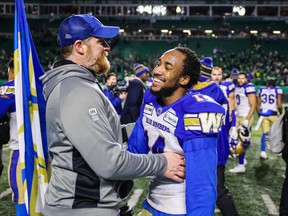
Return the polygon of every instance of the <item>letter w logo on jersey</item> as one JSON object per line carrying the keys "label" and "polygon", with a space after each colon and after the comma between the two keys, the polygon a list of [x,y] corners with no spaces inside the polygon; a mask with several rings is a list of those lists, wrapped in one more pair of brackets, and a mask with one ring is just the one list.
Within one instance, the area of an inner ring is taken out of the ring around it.
{"label": "letter w logo on jersey", "polygon": [[216,133],[218,132],[220,127],[223,120],[223,114],[219,113],[201,113],[197,114],[185,114],[184,117],[184,122],[185,130],[192,130],[201,131],[204,133],[208,133],[212,132]]}
{"label": "letter w logo on jersey", "polygon": [[220,113],[200,113],[199,112],[198,117],[200,120],[202,130],[204,133],[208,133],[213,132],[217,133],[220,127],[221,127],[222,119],[223,115]]}

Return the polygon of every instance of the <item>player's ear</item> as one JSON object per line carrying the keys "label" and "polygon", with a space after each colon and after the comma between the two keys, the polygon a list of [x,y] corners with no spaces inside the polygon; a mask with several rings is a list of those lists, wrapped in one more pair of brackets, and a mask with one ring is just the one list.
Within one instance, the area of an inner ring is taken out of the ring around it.
{"label": "player's ear", "polygon": [[190,80],[190,77],[187,75],[180,77],[180,83],[179,84],[184,86],[188,84]]}
{"label": "player's ear", "polygon": [[85,46],[84,48],[83,44],[86,44],[81,40],[76,40],[73,45],[75,50],[79,53],[82,54],[84,53]]}

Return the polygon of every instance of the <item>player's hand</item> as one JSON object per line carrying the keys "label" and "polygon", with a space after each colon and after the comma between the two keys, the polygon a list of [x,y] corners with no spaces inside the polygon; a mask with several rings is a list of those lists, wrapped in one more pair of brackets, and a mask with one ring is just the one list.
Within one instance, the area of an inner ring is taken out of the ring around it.
{"label": "player's hand", "polygon": [[235,140],[238,138],[237,128],[234,126],[230,128],[232,129],[231,130],[230,137]]}
{"label": "player's hand", "polygon": [[247,128],[248,128],[249,120],[245,119],[242,124],[242,126],[246,127]]}
{"label": "player's hand", "polygon": [[164,176],[178,182],[184,182],[185,174],[185,163],[184,156],[171,152],[165,152],[164,155],[166,156],[167,162],[167,168],[165,172]]}

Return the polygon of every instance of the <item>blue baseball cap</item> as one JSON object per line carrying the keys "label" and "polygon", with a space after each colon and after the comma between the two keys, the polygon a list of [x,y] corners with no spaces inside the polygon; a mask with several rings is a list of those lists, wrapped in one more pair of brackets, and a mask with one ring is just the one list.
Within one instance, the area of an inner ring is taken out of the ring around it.
{"label": "blue baseball cap", "polygon": [[111,38],[115,37],[119,32],[119,27],[113,26],[104,26],[97,18],[93,16],[88,14],[84,14],[76,15],[73,14],[65,19],[61,24],[59,28],[58,37],[59,43],[61,47],[63,47],[71,45],[77,40],[82,40],[86,39],[90,37]]}

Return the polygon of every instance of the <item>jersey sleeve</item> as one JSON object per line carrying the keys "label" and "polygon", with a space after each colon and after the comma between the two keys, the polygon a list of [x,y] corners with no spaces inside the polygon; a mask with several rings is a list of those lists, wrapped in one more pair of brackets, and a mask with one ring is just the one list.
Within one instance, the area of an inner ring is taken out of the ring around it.
{"label": "jersey sleeve", "polygon": [[208,96],[199,94],[197,95],[191,95],[191,97],[184,106],[183,130],[185,135],[183,138],[183,148],[186,164],[186,205],[187,215],[213,215],[217,194],[217,177],[216,173],[217,167],[217,137],[222,124],[225,111],[225,109]]}
{"label": "jersey sleeve", "polygon": [[215,137],[211,137],[207,138],[197,138],[185,141],[183,147],[186,164],[186,207],[187,215],[213,215],[216,202],[217,194],[217,177],[216,173],[217,165],[217,152],[216,148],[217,138]]}
{"label": "jersey sleeve", "polygon": [[16,110],[12,108],[15,107],[15,100],[12,98],[6,98],[0,97],[0,117],[1,117],[5,116],[8,112],[12,112]]}
{"label": "jersey sleeve", "polygon": [[235,91],[235,86],[233,82],[228,82],[227,85],[227,95],[228,95],[233,92]]}
{"label": "jersey sleeve", "polygon": [[202,137],[217,137],[220,128],[223,122],[225,111],[225,109],[217,103],[210,97],[206,95],[198,94],[192,94],[190,100],[186,101],[183,105],[183,112],[184,110],[183,119],[183,125],[181,131],[185,131],[182,136],[184,142],[187,140]]}
{"label": "jersey sleeve", "polygon": [[257,96],[260,96],[263,89],[263,87],[260,87],[257,92]]}
{"label": "jersey sleeve", "polygon": [[244,88],[245,88],[245,94],[247,95],[252,94],[256,94],[256,90],[254,84],[250,83],[247,83]]}

